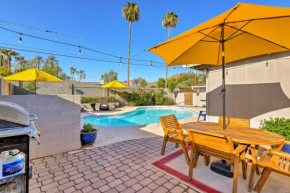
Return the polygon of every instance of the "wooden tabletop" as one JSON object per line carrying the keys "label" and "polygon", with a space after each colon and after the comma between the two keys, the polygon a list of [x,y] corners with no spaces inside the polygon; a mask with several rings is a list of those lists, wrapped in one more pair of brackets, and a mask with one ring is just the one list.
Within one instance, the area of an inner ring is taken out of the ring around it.
{"label": "wooden tabletop", "polygon": [[278,145],[283,144],[285,140],[284,137],[278,134],[271,132],[259,129],[243,127],[233,126],[227,126],[226,130],[223,130],[222,126],[217,123],[203,122],[192,122],[183,124],[183,129],[189,129],[201,131],[209,133],[224,135],[224,136],[231,137],[234,142],[243,144],[256,145]]}

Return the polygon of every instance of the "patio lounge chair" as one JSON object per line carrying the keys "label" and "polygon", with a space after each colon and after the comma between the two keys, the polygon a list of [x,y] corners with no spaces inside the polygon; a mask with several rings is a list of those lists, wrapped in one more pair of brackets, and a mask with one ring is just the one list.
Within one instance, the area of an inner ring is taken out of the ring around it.
{"label": "patio lounge chair", "polygon": [[101,98],[100,100],[100,104],[99,109],[102,110],[109,110],[109,103],[108,98]]}
{"label": "patio lounge chair", "polygon": [[[290,177],[290,154],[282,151],[278,151],[271,149],[270,148],[269,152],[264,152],[261,158],[258,163],[259,168],[260,167],[265,168],[255,188],[254,187],[254,191],[259,192],[260,192],[269,176],[272,171],[275,172],[286,175]],[[290,141],[286,141],[284,145],[290,145]]]}
{"label": "patio lounge chair", "polygon": [[189,138],[183,135],[182,126],[183,125],[179,124],[177,119],[175,115],[166,115],[168,116],[163,116],[159,118],[164,132],[164,138],[161,153],[161,155],[164,155],[167,141],[175,143],[177,148],[180,143],[181,145],[188,165],[189,163],[189,158],[186,147],[190,145],[190,143]]}
{"label": "patio lounge chair", "polygon": [[187,129],[188,134],[192,145],[191,146],[190,162],[189,173],[189,178],[191,181],[193,174],[193,168],[196,167],[199,155],[204,155],[213,156],[222,159],[230,161],[234,168],[233,171],[234,175],[233,182],[233,192],[236,193],[237,191],[238,175],[239,169],[240,155],[246,150],[247,146],[245,145],[240,145],[234,150],[234,145],[232,140],[230,137],[226,137],[222,135],[210,134],[204,132],[200,132]]}

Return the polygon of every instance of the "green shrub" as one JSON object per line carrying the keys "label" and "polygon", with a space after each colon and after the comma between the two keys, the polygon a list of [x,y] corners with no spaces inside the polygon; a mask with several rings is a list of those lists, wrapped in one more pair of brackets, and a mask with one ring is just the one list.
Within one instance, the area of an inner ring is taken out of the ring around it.
{"label": "green shrub", "polygon": [[165,94],[163,90],[161,90],[155,93],[155,98],[154,96],[155,100],[155,104],[158,105],[163,105],[165,100],[165,95],[163,94]]}
{"label": "green shrub", "polygon": [[117,93],[120,97],[129,97],[130,93],[126,91],[122,91]]}
{"label": "green shrub", "polygon": [[139,106],[137,103],[132,101],[133,102],[129,102],[129,106]]}
{"label": "green shrub", "polygon": [[271,116],[269,120],[267,120],[265,119],[260,121],[261,125],[261,129],[269,131],[280,134],[281,135],[287,140],[290,140],[290,119],[282,118],[273,118]]}
{"label": "green shrub", "polygon": [[174,102],[173,98],[169,97],[165,97],[165,99],[163,105],[173,105],[174,103]]}
{"label": "green shrub", "polygon": [[100,97],[103,98],[108,98],[108,101],[111,102],[116,102],[115,96],[111,96],[107,97]]}
{"label": "green shrub", "polygon": [[202,105],[202,108],[206,108],[206,105]]}
{"label": "green shrub", "polygon": [[108,98],[109,102],[115,102],[115,97],[113,96],[106,97],[102,97],[94,96],[95,97],[87,96],[81,96],[81,101],[82,105],[84,103],[90,103],[92,104],[96,103],[100,103],[100,99],[103,98]]}
{"label": "green shrub", "polygon": [[[143,92],[135,91],[131,93],[130,92],[128,96],[129,104],[130,106],[145,106],[149,105],[152,100],[152,92]],[[131,105],[130,104],[131,101]]]}
{"label": "green shrub", "polygon": [[97,130],[93,128],[92,124],[88,123],[84,124],[82,131],[82,132],[87,133],[89,133],[95,131]]}

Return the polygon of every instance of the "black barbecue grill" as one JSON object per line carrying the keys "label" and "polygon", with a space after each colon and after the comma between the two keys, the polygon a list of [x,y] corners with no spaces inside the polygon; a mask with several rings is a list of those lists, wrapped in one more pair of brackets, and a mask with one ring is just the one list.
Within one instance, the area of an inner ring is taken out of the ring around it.
{"label": "black barbecue grill", "polygon": [[[29,170],[32,170],[32,168],[29,169],[29,146],[30,138],[32,137],[39,141],[39,132],[38,127],[35,121],[38,117],[34,115],[30,115],[28,111],[24,108],[14,103],[0,101],[0,153],[13,150],[18,150],[21,154],[25,155],[25,161],[24,172],[16,176],[4,178],[0,178],[0,193],[2,189],[3,191],[8,193],[13,192],[29,192]],[[9,189],[9,184],[11,184],[13,183],[16,185]]]}

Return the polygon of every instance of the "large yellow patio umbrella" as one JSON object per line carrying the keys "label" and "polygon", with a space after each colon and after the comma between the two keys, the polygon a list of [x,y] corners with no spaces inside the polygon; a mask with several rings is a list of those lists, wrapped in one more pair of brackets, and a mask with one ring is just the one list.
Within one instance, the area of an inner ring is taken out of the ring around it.
{"label": "large yellow patio umbrella", "polygon": [[222,75],[223,117],[223,127],[225,130],[225,64],[231,62],[250,57],[267,54],[286,51],[290,51],[290,8],[280,7],[275,7],[240,3],[231,9],[206,22],[183,33],[147,50],[163,58],[168,66],[191,64],[222,65]]}
{"label": "large yellow patio umbrella", "polygon": [[51,75],[45,72],[35,68],[33,68],[17,73],[14,74],[4,78],[4,80],[11,81],[33,81],[36,85],[36,81],[53,81],[58,82],[62,81],[62,80]]}
{"label": "large yellow patio umbrella", "polygon": [[119,88],[129,88],[129,87],[121,83],[116,80],[113,81],[102,86],[104,88],[115,88],[115,102],[116,100],[116,89]]}

